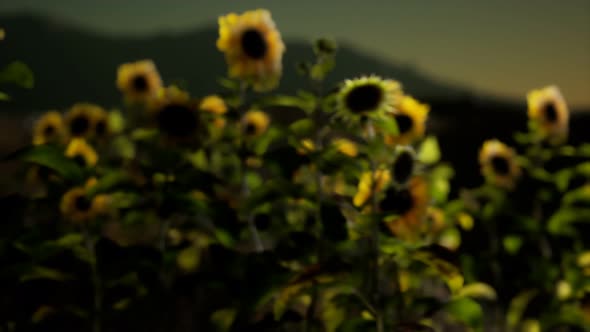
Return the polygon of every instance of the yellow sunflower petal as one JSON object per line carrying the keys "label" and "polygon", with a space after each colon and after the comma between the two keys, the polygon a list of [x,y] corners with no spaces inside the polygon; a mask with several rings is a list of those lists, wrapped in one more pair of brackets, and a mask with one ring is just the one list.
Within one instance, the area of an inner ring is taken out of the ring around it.
{"label": "yellow sunflower petal", "polygon": [[86,167],[90,167],[95,166],[98,160],[98,156],[94,149],[83,139],[79,138],[75,138],[71,140],[66,149],[65,154],[68,158],[72,158],[82,166]]}

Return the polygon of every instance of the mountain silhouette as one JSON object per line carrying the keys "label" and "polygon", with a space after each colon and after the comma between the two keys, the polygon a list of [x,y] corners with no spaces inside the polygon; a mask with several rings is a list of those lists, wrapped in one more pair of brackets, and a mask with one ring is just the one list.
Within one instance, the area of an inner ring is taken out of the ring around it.
{"label": "mountain silhouette", "polygon": [[[0,25],[6,30],[7,38],[0,43],[0,65],[19,59],[31,67],[35,75],[35,88],[28,90],[15,88],[7,90],[14,99],[7,103],[0,103],[0,115],[11,114],[9,129],[20,134],[7,135],[20,142],[1,145],[7,146],[27,144],[28,132],[14,128],[14,116],[24,116],[50,109],[64,109],[79,101],[95,102],[109,108],[121,105],[121,96],[115,86],[116,70],[121,63],[143,59],[153,59],[165,82],[180,84],[196,96],[219,92],[221,88],[215,79],[226,75],[226,66],[223,55],[215,47],[218,31],[213,27],[178,33],[141,38],[135,37],[108,37],[52,18],[28,14],[0,15]],[[406,92],[430,104],[429,132],[438,136],[445,159],[453,163],[458,173],[457,185],[474,185],[481,181],[477,159],[478,150],[484,140],[495,137],[509,143],[515,130],[525,130],[527,125],[525,95],[520,101],[504,100],[480,94],[476,96],[469,88],[437,81],[412,66],[383,60],[362,52],[347,44],[341,44],[336,59],[336,70],[328,76],[328,84],[334,86],[342,80],[368,74],[375,74],[402,82]],[[286,40],[287,50],[283,59],[284,73],[279,90],[286,93],[292,93],[308,84],[296,73],[295,65],[298,61],[312,59],[311,42]],[[572,142],[577,143],[588,140],[586,129],[590,123],[589,112],[573,112],[570,124]]]}
{"label": "mountain silhouette", "polygon": [[[166,83],[180,83],[196,96],[204,95],[221,89],[215,79],[226,75],[226,67],[223,54],[216,49],[217,29],[212,27],[180,33],[155,36],[148,38],[126,37],[107,37],[46,17],[22,14],[0,17],[0,21],[7,34],[7,39],[0,44],[0,64],[15,60],[22,60],[30,66],[35,74],[36,86],[30,91],[17,90],[11,91],[14,101],[9,104],[1,105],[2,109],[15,110],[40,110],[50,108],[65,108],[80,100],[95,102],[108,107],[120,104],[121,98],[115,86],[116,70],[121,63],[143,59],[153,59]],[[345,79],[367,74],[375,74],[396,79],[403,83],[405,90],[420,98],[437,98],[462,95],[466,90],[437,82],[408,65],[397,65],[376,59],[372,56],[360,52],[348,45],[340,45],[335,72],[329,76],[328,84],[334,85]],[[295,64],[299,61],[313,58],[310,42],[286,40],[287,50],[283,59],[284,69],[280,90],[284,92],[294,92],[306,84],[296,73]]]}

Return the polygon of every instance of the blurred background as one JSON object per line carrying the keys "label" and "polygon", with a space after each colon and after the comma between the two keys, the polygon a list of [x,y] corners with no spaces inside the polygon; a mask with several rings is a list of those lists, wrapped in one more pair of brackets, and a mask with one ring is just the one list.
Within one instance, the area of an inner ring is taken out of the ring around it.
{"label": "blurred background", "polygon": [[150,58],[155,61],[166,83],[180,84],[197,96],[219,91],[215,78],[224,76],[226,69],[222,54],[216,50],[217,16],[257,8],[269,9],[287,45],[281,91],[292,92],[302,85],[294,69],[296,61],[313,57],[309,43],[316,37],[333,36],[340,44],[336,70],[329,79],[333,85],[345,78],[374,73],[402,81],[406,91],[431,105],[430,132],[439,136],[444,156],[461,171],[461,184],[469,185],[478,181],[477,151],[483,140],[496,136],[509,142],[514,131],[526,128],[526,92],[553,83],[560,87],[573,113],[571,124],[571,141],[588,140],[587,131],[590,112],[590,0],[551,1],[547,0],[491,1],[452,0],[446,1],[372,1],[328,0],[320,2],[310,0],[229,2],[184,0],[113,0],[91,1],[59,0],[3,0],[0,4],[0,27],[6,31],[5,41],[0,42],[0,64],[4,65],[14,60],[22,60],[31,67],[35,75],[35,87],[31,90],[0,86],[13,97],[13,101],[0,103],[0,152],[4,154],[28,143],[31,124],[37,114],[50,109],[64,109],[79,101],[95,102],[112,109],[121,105],[121,98],[114,84],[117,65],[124,62]]}

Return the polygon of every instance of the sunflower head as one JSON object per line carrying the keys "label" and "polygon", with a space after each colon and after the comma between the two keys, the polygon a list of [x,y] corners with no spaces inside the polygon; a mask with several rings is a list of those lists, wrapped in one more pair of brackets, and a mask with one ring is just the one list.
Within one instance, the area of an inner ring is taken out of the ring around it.
{"label": "sunflower head", "polygon": [[251,138],[258,137],[265,133],[270,123],[270,119],[266,113],[262,111],[256,110],[251,110],[245,113],[241,121],[241,126],[243,134],[247,137]]}
{"label": "sunflower head", "polygon": [[[106,113],[103,108],[97,105],[89,103],[78,103],[73,105],[66,115],[66,122],[69,134],[73,137],[79,137],[88,138],[97,132],[106,133],[107,130]],[[104,123],[100,124],[96,124],[104,120]]]}
{"label": "sunflower head", "polygon": [[405,95],[398,100],[400,101],[396,104],[394,112],[389,113],[389,115],[394,117],[398,126],[399,134],[397,135],[389,135],[385,136],[385,143],[392,145],[401,144],[403,145],[412,143],[424,136],[425,128],[425,124],[429,111],[429,106],[418,101],[410,96]]}
{"label": "sunflower head", "polygon": [[528,115],[534,129],[541,139],[544,139],[553,144],[558,144],[563,142],[567,139],[569,118],[569,111],[566,103],[559,89],[555,86],[548,86],[541,89],[530,91],[527,96],[528,110]]}
{"label": "sunflower head", "polygon": [[155,96],[162,86],[161,78],[152,60],[144,60],[130,63],[125,63],[119,66],[117,73],[117,87],[129,101],[136,102],[146,101]]}
{"label": "sunflower head", "polygon": [[390,183],[391,179],[391,174],[389,170],[383,169],[378,169],[373,175],[370,171],[362,174],[360,180],[358,184],[357,192],[353,198],[353,203],[356,207],[360,207],[364,205],[373,194],[376,194],[384,190],[385,187]]}
{"label": "sunflower head", "polygon": [[415,154],[412,148],[408,146],[399,146],[396,150],[396,155],[392,166],[391,173],[393,177],[394,182],[398,185],[403,186],[408,183],[413,174],[416,162]]}
{"label": "sunflower head", "polygon": [[60,208],[63,215],[69,220],[75,223],[81,223],[90,221],[99,215],[104,213],[108,210],[110,203],[110,199],[105,195],[96,195],[93,197],[89,197],[87,188],[83,187],[75,187],[66,192],[62,197]]}
{"label": "sunflower head", "polygon": [[277,86],[282,72],[282,56],[285,50],[285,46],[268,10],[261,9],[251,11],[247,11],[240,15],[233,13],[219,17],[219,37],[217,41],[217,48],[225,54],[225,58],[229,68],[229,77],[238,78],[253,85],[254,89],[258,91],[268,91]]}
{"label": "sunflower head", "polygon": [[427,211],[429,203],[428,188],[426,180],[421,177],[413,177],[409,182],[407,187],[400,189],[392,187],[386,191],[385,197],[380,203],[380,210],[386,212],[391,212],[393,216],[385,220],[386,224],[394,235],[406,240],[411,240],[416,238],[423,227],[423,222],[427,215]]}
{"label": "sunflower head", "polygon": [[91,167],[95,166],[98,160],[98,156],[94,149],[83,139],[79,138],[73,138],[68,145],[66,149],[65,154],[67,157],[72,159],[82,167]]}
{"label": "sunflower head", "polygon": [[513,149],[510,148],[503,143],[495,139],[484,142],[479,155],[479,161],[482,173],[487,180],[496,185],[508,189],[513,189],[516,179],[520,176],[521,172],[520,166],[516,163],[516,154]]}
{"label": "sunflower head", "polygon": [[337,101],[337,105],[338,115],[346,120],[360,120],[363,116],[384,114],[393,110],[393,107],[398,97],[401,93],[401,86],[398,82],[391,80],[384,80],[377,76],[368,76],[345,81],[342,86],[338,94]]}
{"label": "sunflower head", "polygon": [[357,156],[358,154],[358,149],[356,143],[348,139],[344,138],[338,138],[333,140],[333,143],[337,150],[339,152],[349,157],[353,158]]}
{"label": "sunflower head", "polygon": [[198,109],[198,105],[192,101],[187,93],[173,86],[159,90],[158,97],[151,102],[150,107],[159,131],[169,139],[177,141],[182,141],[189,140],[199,134],[201,123],[200,115]]}
{"label": "sunflower head", "polygon": [[55,111],[51,111],[46,113],[40,118],[36,121],[33,130],[33,144],[37,145],[51,143],[61,143],[65,137],[65,129],[64,122],[62,118],[61,114]]}
{"label": "sunflower head", "polygon": [[203,98],[200,103],[199,108],[202,111],[207,112],[218,115],[222,115],[226,113],[228,109],[226,104],[224,100],[220,97],[216,95],[210,95]]}
{"label": "sunflower head", "polygon": [[99,107],[94,109],[92,116],[92,131],[95,138],[102,139],[108,136],[111,131],[109,124],[109,115],[103,108]]}

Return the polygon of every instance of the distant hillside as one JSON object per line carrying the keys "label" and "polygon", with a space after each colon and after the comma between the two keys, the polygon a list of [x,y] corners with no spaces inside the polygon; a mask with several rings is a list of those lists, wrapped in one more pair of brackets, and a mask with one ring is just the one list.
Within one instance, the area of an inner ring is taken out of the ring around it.
{"label": "distant hillside", "polygon": [[[0,110],[22,110],[66,107],[79,100],[88,100],[108,106],[117,105],[120,101],[120,96],[114,85],[117,67],[120,63],[146,58],[154,59],[166,82],[182,81],[195,96],[219,90],[215,78],[225,75],[226,71],[223,55],[216,48],[215,44],[218,33],[215,27],[172,35],[163,35],[150,38],[110,38],[47,18],[28,15],[0,16],[0,23],[7,33],[7,39],[0,44],[0,64],[17,59],[24,61],[34,70],[37,86],[31,91],[13,91],[15,101],[9,105],[0,105]],[[414,68],[381,61],[360,52],[348,45],[341,45],[337,58],[336,71],[330,78],[331,83],[360,75],[373,73],[399,80],[410,93],[423,98],[457,97],[463,94],[464,90],[434,81]],[[284,61],[284,76],[281,82],[281,91],[294,91],[304,84],[295,72],[295,62],[313,57],[309,42],[288,40]]]}

